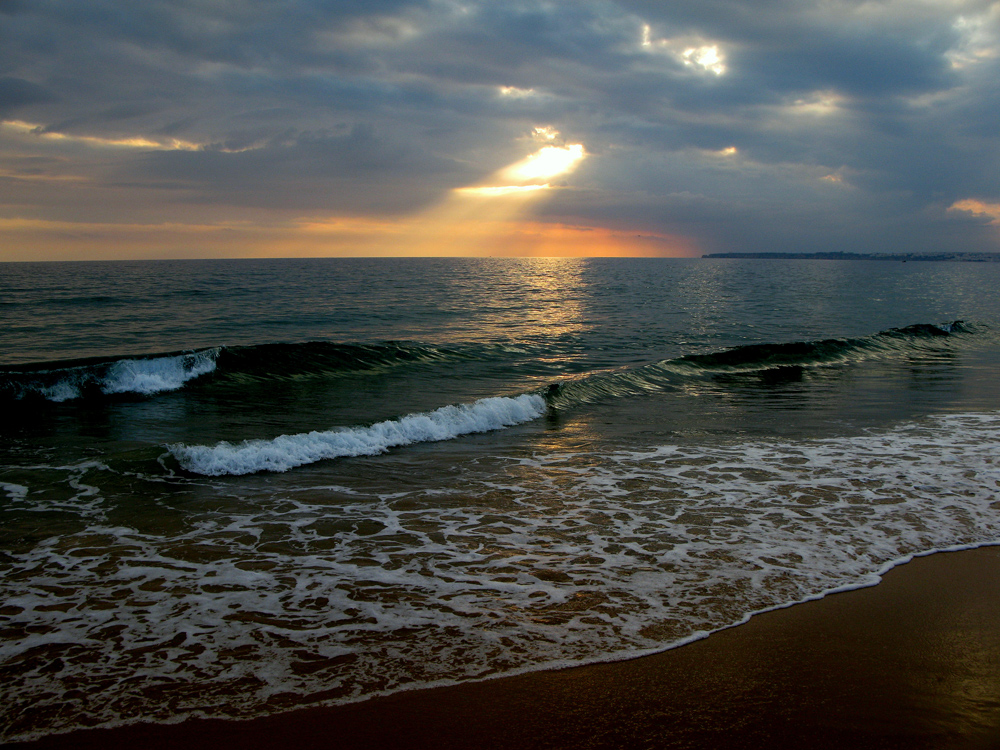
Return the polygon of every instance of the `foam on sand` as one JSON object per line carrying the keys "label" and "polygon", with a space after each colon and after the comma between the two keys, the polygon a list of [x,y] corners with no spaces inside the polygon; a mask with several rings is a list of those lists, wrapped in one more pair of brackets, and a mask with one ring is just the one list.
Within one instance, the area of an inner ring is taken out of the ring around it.
{"label": "foam on sand", "polygon": [[[5,528],[35,533],[37,513],[59,513],[59,528],[6,554],[0,588],[9,635],[0,641],[0,663],[9,677],[0,688],[16,724],[0,728],[4,742],[87,726],[110,726],[134,720],[168,722],[193,715],[246,719],[286,707],[288,695],[341,704],[400,690],[655,653],[747,620],[751,614],[874,583],[891,566],[928,552],[1000,543],[996,505],[1000,488],[1000,413],[955,413],[837,438],[718,440],[611,451],[592,445],[581,450],[504,450],[500,444],[455,451],[445,465],[429,454],[406,463],[423,481],[409,485],[378,485],[339,470],[291,473],[280,482],[171,476],[175,499],[164,498],[162,473],[145,475],[115,461],[23,467],[0,495]],[[437,424],[436,435],[455,434],[457,424],[485,426],[522,405],[524,418],[542,408],[540,396],[523,396],[412,416]],[[129,512],[136,496],[153,498],[149,508],[170,520],[169,532]],[[90,697],[64,712],[65,696],[82,684]],[[405,418],[389,424],[412,440],[419,433]],[[342,431],[374,441],[377,426]]]}

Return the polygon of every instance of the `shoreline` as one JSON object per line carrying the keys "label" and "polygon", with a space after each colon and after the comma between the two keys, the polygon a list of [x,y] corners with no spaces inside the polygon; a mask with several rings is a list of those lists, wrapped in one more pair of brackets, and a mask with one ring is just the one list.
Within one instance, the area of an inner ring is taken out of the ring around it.
{"label": "shoreline", "polygon": [[611,748],[615,747],[748,748],[803,744],[818,748],[1000,748],[1000,546],[930,553],[890,568],[879,583],[756,614],[746,622],[654,655],[548,671],[535,671],[477,682],[407,691],[341,706],[311,707],[245,721],[194,719],[172,725],[136,724],[117,728],[82,730],[4,746],[26,750],[123,747],[162,748],[297,748]]}

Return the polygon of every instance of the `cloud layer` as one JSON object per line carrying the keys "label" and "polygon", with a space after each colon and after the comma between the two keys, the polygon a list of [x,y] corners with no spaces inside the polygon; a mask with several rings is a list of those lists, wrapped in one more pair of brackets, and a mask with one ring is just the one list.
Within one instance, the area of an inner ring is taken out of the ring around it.
{"label": "cloud layer", "polygon": [[[0,0],[0,209],[9,259],[106,255],[178,255],[387,253],[417,217],[542,148],[538,133],[558,134],[554,145],[581,144],[588,156],[520,217],[561,232],[653,238],[656,252],[771,251],[988,251],[1000,249],[995,207],[1000,201],[1000,3],[954,0],[697,2],[486,0],[266,0],[121,3]],[[318,223],[373,227],[321,239],[302,229]]]}

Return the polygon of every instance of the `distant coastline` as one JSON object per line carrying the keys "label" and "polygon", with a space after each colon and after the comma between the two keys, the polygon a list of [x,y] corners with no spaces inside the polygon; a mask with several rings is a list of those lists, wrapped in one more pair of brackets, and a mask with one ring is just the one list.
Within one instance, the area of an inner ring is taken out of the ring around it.
{"label": "distant coastline", "polygon": [[749,253],[732,252],[703,254],[701,258],[750,259],[777,259],[798,260],[807,259],[840,260],[920,261],[994,262],[1000,262],[1000,253],[972,252],[925,253],[863,253],[841,252],[791,253],[777,252],[765,252]]}

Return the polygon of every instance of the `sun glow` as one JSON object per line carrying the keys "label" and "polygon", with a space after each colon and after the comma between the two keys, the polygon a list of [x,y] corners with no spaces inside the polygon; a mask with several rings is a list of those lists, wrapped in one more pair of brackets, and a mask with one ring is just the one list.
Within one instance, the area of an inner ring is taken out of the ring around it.
{"label": "sun glow", "polygon": [[522,161],[504,169],[499,173],[503,178],[518,181],[525,181],[547,179],[572,171],[585,156],[583,144],[573,144],[565,147],[551,146],[546,146]]}
{"label": "sun glow", "polygon": [[[479,184],[455,189],[451,192],[453,196],[489,199],[515,198],[520,201],[531,196],[539,197],[552,186],[548,183],[552,178],[572,172],[587,155],[583,144],[571,144],[566,146],[546,145],[522,160],[501,169]],[[547,125],[532,129],[532,139],[550,143],[559,139],[559,132]]]}
{"label": "sun glow", "polygon": [[500,95],[503,97],[507,97],[516,99],[536,96],[537,94],[536,90],[532,88],[525,89],[514,86],[501,86],[498,90]]}
{"label": "sun glow", "polygon": [[547,184],[516,186],[496,186],[474,187],[459,188],[454,191],[456,194],[470,196],[494,197],[527,193],[548,189],[550,186]]}
{"label": "sun glow", "polygon": [[406,255],[490,255],[531,254],[527,247],[533,243],[520,229],[532,206],[555,190],[550,182],[553,178],[571,173],[587,155],[583,144],[555,145],[561,142],[560,133],[550,126],[538,126],[531,131],[531,139],[545,145],[523,159],[499,170],[477,184],[454,189],[441,204],[411,219],[419,229],[414,234],[414,247],[407,248]]}
{"label": "sun glow", "polygon": [[723,75],[727,69],[719,49],[715,44],[685,49],[680,55],[684,65],[699,68],[719,76]]}
{"label": "sun glow", "polygon": [[716,76],[723,76],[728,70],[725,55],[719,44],[708,41],[698,37],[682,37],[653,39],[650,24],[643,24],[641,28],[640,46],[647,52],[667,54],[673,57],[686,67],[702,73],[710,73]]}
{"label": "sun glow", "polygon": [[533,127],[530,138],[542,147],[523,159],[499,170],[478,184],[454,189],[440,205],[410,218],[411,231],[406,234],[416,239],[400,251],[407,255],[462,256],[576,257],[585,256],[694,256],[698,249],[687,238],[661,234],[638,234],[596,226],[579,226],[557,222],[539,222],[531,219],[531,208],[560,190],[550,182],[574,171],[589,156],[583,144],[565,144],[558,130],[548,126]]}

